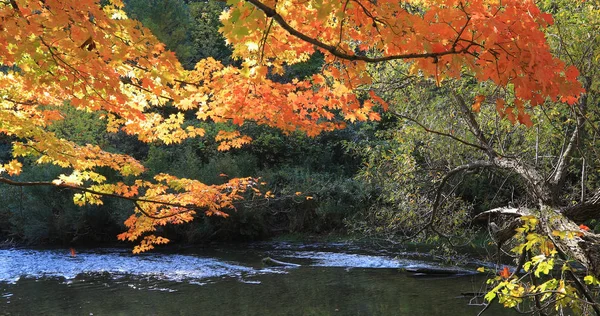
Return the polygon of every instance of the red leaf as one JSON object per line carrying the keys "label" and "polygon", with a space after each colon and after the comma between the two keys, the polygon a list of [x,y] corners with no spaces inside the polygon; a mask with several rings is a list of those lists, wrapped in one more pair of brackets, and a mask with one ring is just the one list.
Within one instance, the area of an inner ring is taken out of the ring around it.
{"label": "red leaf", "polygon": [[578,76],[579,76],[579,72],[577,68],[576,67],[571,65],[572,66],[567,67],[565,71],[565,75],[568,81],[576,81]]}
{"label": "red leaf", "polygon": [[584,231],[589,231],[590,229],[589,227],[584,224],[580,224],[582,225],[579,225],[579,228]]}
{"label": "red leaf", "polygon": [[504,267],[502,271],[499,272],[499,275],[505,279],[508,279],[510,275],[510,271],[509,271],[508,267]]}
{"label": "red leaf", "polygon": [[472,106],[473,113],[474,112],[478,112],[480,111],[481,103],[485,100],[485,96],[483,95],[479,95],[475,97],[475,101]]}

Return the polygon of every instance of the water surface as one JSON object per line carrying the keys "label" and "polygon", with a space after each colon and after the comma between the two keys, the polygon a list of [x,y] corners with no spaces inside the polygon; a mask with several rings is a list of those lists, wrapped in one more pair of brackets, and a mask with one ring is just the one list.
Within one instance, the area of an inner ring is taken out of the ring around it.
{"label": "water surface", "polygon": [[[70,257],[68,250],[0,250],[0,315],[476,315],[482,307],[469,305],[473,295],[461,296],[466,292],[479,292],[486,278],[471,273],[468,268],[458,277],[424,277],[405,272],[405,268],[440,266],[440,263],[417,259],[409,254],[400,257],[348,247],[275,244],[258,244],[241,247],[220,246],[207,249],[189,249],[175,253],[159,253],[132,255],[129,250],[109,249],[78,252],[75,258]],[[299,267],[264,267],[260,260],[266,256],[303,265]],[[507,311],[500,308],[491,308],[485,315],[508,315]]]}

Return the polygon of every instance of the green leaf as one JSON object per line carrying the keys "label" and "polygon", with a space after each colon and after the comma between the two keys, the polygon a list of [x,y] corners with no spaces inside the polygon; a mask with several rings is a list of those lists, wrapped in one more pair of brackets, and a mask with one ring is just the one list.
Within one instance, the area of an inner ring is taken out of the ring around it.
{"label": "green leaf", "polygon": [[496,297],[496,293],[494,292],[489,292],[485,295],[484,299],[489,302],[490,302]]}
{"label": "green leaf", "polygon": [[584,277],[584,282],[588,285],[600,285],[600,281],[593,276],[592,275],[588,275]]}

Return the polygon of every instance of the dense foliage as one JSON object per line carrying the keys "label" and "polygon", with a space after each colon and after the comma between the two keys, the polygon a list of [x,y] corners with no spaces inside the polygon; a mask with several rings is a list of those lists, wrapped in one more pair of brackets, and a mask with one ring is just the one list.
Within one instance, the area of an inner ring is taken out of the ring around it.
{"label": "dense foliage", "polygon": [[[351,149],[363,156],[366,162],[360,177],[382,191],[378,203],[363,215],[354,226],[359,231],[395,240],[407,238],[459,244],[474,238],[473,230],[486,225],[497,251],[496,258],[509,254],[517,268],[480,269],[491,274],[490,291],[484,298],[488,301],[498,301],[506,306],[534,313],[551,314],[570,307],[578,314],[597,313],[598,284],[594,276],[581,277],[586,273],[597,274],[599,258],[594,252],[598,240],[594,233],[600,233],[597,183],[599,159],[597,155],[600,42],[599,4],[594,3],[548,1],[541,3],[543,9],[554,14],[555,23],[546,30],[553,52],[580,70],[580,79],[587,92],[574,107],[567,107],[547,101],[544,106],[528,109],[532,123],[521,120],[525,125],[513,124],[517,118],[505,109],[503,100],[509,98],[513,90],[500,88],[487,82],[478,82],[468,75],[458,80],[447,80],[441,85],[434,80],[410,72],[410,64],[400,62],[374,67],[372,71],[378,75],[374,87],[391,105],[386,117],[389,127],[377,134],[377,140],[352,144]],[[468,105],[465,100],[475,100]]]}
{"label": "dense foliage", "polygon": [[139,242],[133,252],[145,251],[176,238],[189,242],[216,239],[264,237],[279,232],[332,232],[346,225],[356,231],[393,240],[422,238],[454,244],[472,238],[474,226],[487,226],[498,251],[513,254],[516,269],[481,270],[492,274],[485,302],[500,301],[504,306],[541,314],[567,309],[600,313],[596,300],[600,283],[600,237],[592,230],[600,215],[600,189],[597,184],[599,9],[598,2],[494,0],[394,1],[266,1],[254,0],[221,2],[149,1],[0,1],[0,64],[0,146],[1,233],[24,241],[71,243],[108,240],[120,230],[119,239]]}
{"label": "dense foliage", "polygon": [[[88,144],[97,145],[110,151],[128,153],[142,162],[148,170],[143,177],[150,179],[161,172],[202,181],[207,184],[223,184],[226,179],[252,176],[260,178],[265,185],[260,188],[265,192],[271,192],[272,198],[241,201],[235,204],[235,210],[225,210],[231,216],[226,220],[201,216],[195,221],[180,228],[163,231],[169,239],[201,243],[219,240],[263,238],[283,233],[326,233],[345,230],[344,221],[369,203],[369,189],[351,177],[360,165],[360,160],[346,154],[341,141],[350,141],[356,134],[354,129],[326,133],[315,138],[308,137],[302,133],[285,134],[276,129],[249,123],[241,127],[242,132],[253,139],[252,143],[242,148],[225,152],[218,150],[219,143],[211,140],[223,129],[233,131],[235,126],[225,123],[200,122],[186,118],[186,124],[199,124],[206,132],[207,137],[200,139],[189,139],[179,144],[166,145],[159,142],[147,144],[123,133],[108,133],[106,124],[97,113],[77,111],[74,107],[63,107],[60,112],[64,118],[48,128],[62,138],[69,139],[82,146]],[[73,245],[85,243],[114,242],[114,236],[123,229],[122,224],[130,211],[130,204],[110,198],[102,205],[75,206],[72,202],[72,193],[59,189],[39,187],[34,188],[2,186],[4,199],[0,211],[3,220],[1,233],[5,238],[34,243],[60,243]],[[202,58],[211,57],[230,64],[231,50],[218,30],[221,25],[218,18],[224,7],[221,2],[208,2],[158,1],[151,6],[145,1],[128,1],[125,10],[129,15],[140,20],[189,68]],[[46,178],[55,178],[64,173],[63,169],[37,165],[31,160],[23,160],[27,172],[14,178],[21,181],[33,181]],[[318,55],[305,62],[288,67],[278,80],[302,79],[315,73],[322,66],[322,59]],[[10,159],[10,146],[2,149],[3,158]],[[120,179],[117,174],[111,173],[115,180]]]}

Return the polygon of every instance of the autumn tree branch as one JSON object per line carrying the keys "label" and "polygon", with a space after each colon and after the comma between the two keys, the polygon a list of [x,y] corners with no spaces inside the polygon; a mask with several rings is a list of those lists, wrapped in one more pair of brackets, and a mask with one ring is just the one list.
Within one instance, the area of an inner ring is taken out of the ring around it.
{"label": "autumn tree branch", "polygon": [[[89,193],[96,195],[126,200],[134,202],[137,208],[146,216],[153,219],[162,219],[193,211],[206,211],[206,208],[183,204],[163,201],[143,198],[137,198],[111,193],[103,192],[65,183],[41,182],[27,182],[15,181],[4,177],[0,177],[0,182],[8,185],[22,187],[37,187],[42,186],[60,188]],[[151,203],[160,205],[186,209],[176,213],[159,216],[152,215],[142,209],[139,205],[140,202],[145,203]]]}
{"label": "autumn tree branch", "polygon": [[253,5],[260,10],[264,12],[266,16],[273,19],[284,29],[290,34],[306,42],[314,45],[324,50],[341,59],[352,61],[361,61],[369,63],[377,63],[386,61],[407,59],[430,58],[436,60],[440,57],[448,55],[468,53],[469,49],[473,46],[473,43],[469,43],[466,47],[458,50],[454,46],[449,50],[440,52],[420,53],[414,53],[394,55],[379,57],[373,57],[363,56],[345,53],[335,46],[327,44],[315,38],[309,36],[299,31],[293,27],[274,9],[257,0],[244,0]]}
{"label": "autumn tree branch", "polygon": [[455,100],[471,133],[477,138],[481,146],[485,148],[486,153],[495,166],[504,169],[511,170],[523,178],[533,194],[540,200],[541,204],[550,205],[555,205],[553,197],[552,191],[543,175],[538,172],[535,168],[524,163],[515,158],[509,157],[501,157],[489,142],[479,125],[475,116],[462,97],[454,91],[453,94]]}

